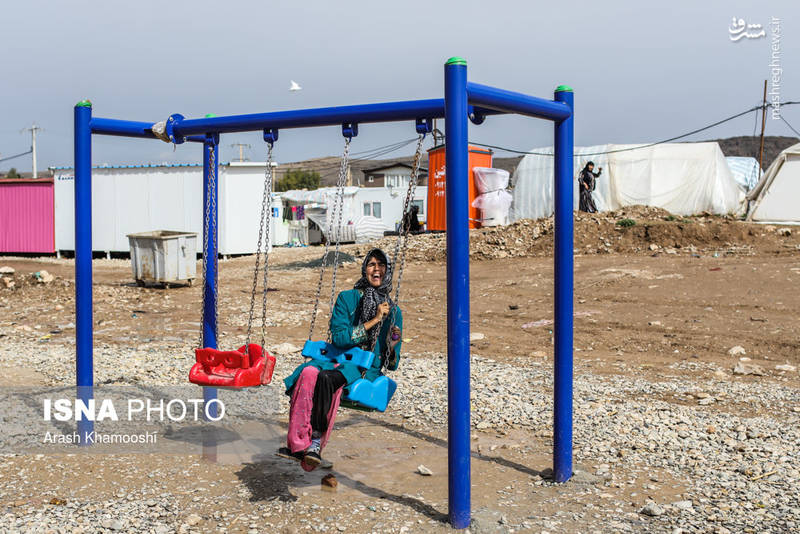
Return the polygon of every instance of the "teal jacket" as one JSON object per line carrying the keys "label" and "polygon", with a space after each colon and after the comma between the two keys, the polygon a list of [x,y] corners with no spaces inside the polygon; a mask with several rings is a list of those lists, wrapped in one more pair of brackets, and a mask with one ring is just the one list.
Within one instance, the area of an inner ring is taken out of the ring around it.
{"label": "teal jacket", "polygon": [[[348,349],[360,346],[367,341],[367,333],[360,321],[358,313],[362,292],[356,289],[339,292],[329,324],[332,344],[341,349]],[[392,321],[388,317],[383,323],[373,351],[376,355],[370,368],[363,377],[371,381],[381,375],[380,369],[381,361],[380,356],[384,348]],[[287,395],[291,390],[303,369],[308,366],[313,366],[321,370],[331,370],[335,368],[333,362],[310,360],[297,367],[291,375],[284,379]],[[362,370],[353,364],[345,363],[336,367],[344,376],[347,381],[346,389],[358,379],[362,378]],[[390,370],[397,370],[399,363],[402,340],[395,345],[394,354],[385,367]],[[402,314],[400,308],[395,305],[393,313],[395,326],[403,329]]]}

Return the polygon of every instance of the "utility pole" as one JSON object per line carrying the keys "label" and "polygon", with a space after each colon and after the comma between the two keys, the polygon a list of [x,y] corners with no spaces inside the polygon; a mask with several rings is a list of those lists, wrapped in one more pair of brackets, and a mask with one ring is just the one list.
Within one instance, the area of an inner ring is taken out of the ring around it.
{"label": "utility pole", "polygon": [[760,141],[759,162],[759,174],[763,168],[763,158],[764,144],[765,122],[766,105],[767,87],[767,80],[765,80],[764,83],[763,99],[762,108],[762,116],[761,137]]}
{"label": "utility pole", "polygon": [[239,162],[243,162],[244,161],[243,150],[245,147],[249,149],[252,148],[251,145],[243,143],[236,143],[229,145],[234,148],[238,147],[239,151]]}
{"label": "utility pole", "polygon": [[35,180],[38,176],[37,167],[37,150],[36,143],[37,131],[42,131],[43,129],[34,123],[30,128],[23,129],[23,131],[31,131],[32,170],[32,176]]}

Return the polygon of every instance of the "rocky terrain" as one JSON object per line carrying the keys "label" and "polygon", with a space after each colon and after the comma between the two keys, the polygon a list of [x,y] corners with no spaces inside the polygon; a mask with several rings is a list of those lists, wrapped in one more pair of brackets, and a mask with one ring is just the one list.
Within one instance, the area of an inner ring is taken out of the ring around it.
{"label": "rocky terrain", "polygon": [[[676,218],[660,211],[635,208],[624,212],[576,217],[574,477],[563,485],[551,481],[552,423],[552,222],[523,220],[503,229],[476,230],[471,234],[472,389],[472,532],[651,532],[682,533],[794,532],[800,529],[800,323],[800,241],[796,227],[751,225],[720,217]],[[386,414],[341,411],[332,440],[324,452],[334,469],[308,472],[273,454],[285,436],[287,402],[279,382],[300,360],[298,351],[306,337],[318,271],[311,267],[322,249],[278,249],[272,254],[266,346],[278,357],[273,385],[243,392],[219,392],[237,426],[212,448],[189,429],[174,428],[162,435],[163,450],[20,450],[19,443],[48,425],[38,417],[38,405],[14,404],[20,396],[68,390],[75,382],[73,264],[67,259],[0,258],[0,362],[7,376],[6,409],[0,417],[0,532],[447,532],[447,405],[444,234],[413,237],[400,303],[404,313],[403,360],[394,377],[400,386]],[[186,382],[199,327],[200,287],[136,287],[127,260],[94,261],[94,376],[99,388],[129,388],[136,391],[198,391]],[[253,257],[221,261],[220,327],[223,346],[240,346],[246,331]],[[351,287],[358,276],[358,261],[341,266],[339,288]],[[324,293],[315,337],[323,336],[328,298]],[[368,247],[349,244],[344,251],[357,258]],[[321,483],[329,472],[337,479],[335,489]]]}

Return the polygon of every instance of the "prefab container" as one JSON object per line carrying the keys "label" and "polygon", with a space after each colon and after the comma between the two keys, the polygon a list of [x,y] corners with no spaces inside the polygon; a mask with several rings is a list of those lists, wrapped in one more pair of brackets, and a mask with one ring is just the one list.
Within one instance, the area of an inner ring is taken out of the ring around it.
{"label": "prefab container", "polygon": [[54,205],[53,178],[45,179],[0,179],[0,253],[54,253]]}
{"label": "prefab container", "polygon": [[[407,190],[399,188],[346,186],[342,192],[342,231],[339,237],[344,242],[361,242],[378,232],[397,230],[402,220]],[[306,245],[320,243],[327,231],[330,216],[333,211],[337,191],[336,187],[327,187],[314,190],[294,190],[281,193],[282,200],[285,206],[284,217],[289,223],[289,240],[293,243]],[[420,209],[420,213],[425,214],[427,206],[427,188],[421,187],[416,189],[413,201]]]}
{"label": "prefab container", "polygon": [[[204,219],[202,165],[196,164],[164,164],[157,165],[102,166],[94,168],[92,174],[92,250],[102,252],[129,252],[127,235],[164,229],[196,233],[202,241]],[[219,222],[218,251],[223,255],[256,253],[263,191],[265,162],[233,162],[219,164]],[[55,247],[57,251],[74,251],[74,171],[70,168],[54,168],[55,216]],[[275,240],[287,238],[287,231],[278,232],[282,205],[273,193],[273,213],[269,214],[271,244],[282,244]]]}
{"label": "prefab container", "polygon": [[[429,160],[428,165],[429,170],[428,185],[428,199],[427,229],[437,231],[446,230],[446,171],[445,146],[439,146],[428,151]],[[492,150],[470,146],[469,151],[468,164],[469,174],[461,179],[467,180],[469,193],[469,228],[475,228],[479,227],[479,210],[471,206],[478,193],[473,177],[473,168],[478,167],[492,167]]]}

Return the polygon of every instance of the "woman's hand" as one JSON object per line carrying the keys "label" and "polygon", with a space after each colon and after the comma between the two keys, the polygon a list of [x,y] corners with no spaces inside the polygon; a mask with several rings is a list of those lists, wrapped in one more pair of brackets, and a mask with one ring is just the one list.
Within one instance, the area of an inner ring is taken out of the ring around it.
{"label": "woman's hand", "polygon": [[382,302],[384,303],[379,304],[374,318],[364,323],[364,327],[366,330],[370,330],[379,324],[389,315],[390,311],[390,305],[386,302]]}
{"label": "woman's hand", "polygon": [[400,342],[401,338],[401,329],[397,326],[393,326],[387,336],[387,344],[390,350],[394,350],[395,346]]}

